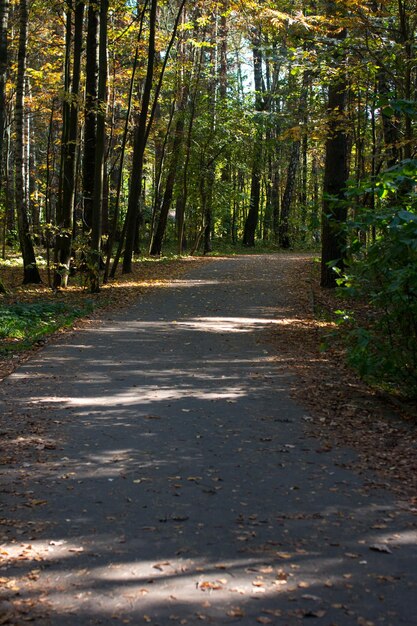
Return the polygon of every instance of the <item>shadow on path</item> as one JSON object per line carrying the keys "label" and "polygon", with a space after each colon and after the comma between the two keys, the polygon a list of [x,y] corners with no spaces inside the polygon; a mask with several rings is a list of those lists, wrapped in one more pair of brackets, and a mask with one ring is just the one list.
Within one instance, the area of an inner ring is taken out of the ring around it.
{"label": "shadow on path", "polygon": [[48,347],[3,383],[4,400],[11,414],[18,409],[32,420],[46,421],[49,429],[40,460],[6,467],[3,472],[4,520],[2,577],[12,599],[33,623],[54,625],[211,623],[216,624],[301,624],[310,617],[318,625],[384,625],[417,624],[413,608],[416,591],[416,519],[400,508],[389,493],[366,491],[362,478],[343,467],[354,456],[350,450],[325,451],[319,441],[306,438],[303,424],[311,418],[288,398],[293,379],[276,366],[264,340],[265,330],[275,324],[284,334],[287,321],[295,315],[279,285],[291,255],[218,260],[192,271],[188,279],[146,295],[132,310]]}

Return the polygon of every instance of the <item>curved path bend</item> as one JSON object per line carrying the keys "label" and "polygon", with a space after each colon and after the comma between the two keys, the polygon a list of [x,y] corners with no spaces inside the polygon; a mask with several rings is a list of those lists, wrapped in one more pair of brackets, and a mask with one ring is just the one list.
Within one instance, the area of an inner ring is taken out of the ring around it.
{"label": "curved path bend", "polygon": [[[311,622],[320,626],[396,626],[417,624],[416,602],[417,580],[416,518],[401,508],[389,492],[365,490],[367,476],[359,476],[343,467],[355,456],[348,448],[323,452],[319,439],[310,439],[304,431],[310,416],[290,399],[291,377],[275,360],[264,337],[272,325],[285,334],[285,319],[293,315],[279,283],[292,256],[270,255],[215,260],[190,271],[185,278],[143,296],[132,309],[50,345],[2,383],[4,415],[17,411],[47,425],[48,438],[39,447],[39,458],[3,469],[3,521],[12,525],[3,529],[1,553],[4,563],[0,572],[24,618],[40,625],[79,626],[98,624],[188,624],[295,625]],[[14,623],[4,601],[5,623]],[[18,557],[14,565],[7,564],[8,557]]]}

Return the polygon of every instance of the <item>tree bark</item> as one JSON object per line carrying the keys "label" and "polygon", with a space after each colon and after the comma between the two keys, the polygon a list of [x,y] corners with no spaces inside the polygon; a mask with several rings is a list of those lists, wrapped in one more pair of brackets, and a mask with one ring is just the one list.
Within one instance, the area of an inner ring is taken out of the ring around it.
{"label": "tree bark", "polygon": [[[57,215],[57,224],[59,231],[56,239],[55,254],[56,269],[54,279],[54,288],[66,287],[68,283],[71,255],[74,215],[74,205],[76,178],[76,161],[78,138],[78,118],[79,108],[78,99],[81,69],[81,60],[83,32],[84,2],[78,1],[75,7],[74,44],[73,59],[72,82],[71,90],[64,104],[64,122],[62,156],[62,194],[58,200]],[[71,27],[71,9],[68,9],[67,20],[67,29]],[[67,46],[71,40],[67,35]],[[69,77],[65,81],[69,84]]]}
{"label": "tree bark", "polygon": [[[335,78],[329,85],[328,100],[328,125],[326,145],[322,216],[322,244],[321,287],[334,288],[336,285],[337,275],[334,268],[343,270],[346,239],[344,228],[347,215],[346,205],[344,201],[344,192],[348,178],[348,139],[346,125],[347,80],[344,68],[344,53],[342,47],[336,53],[335,57],[338,61],[338,72]],[[343,47],[343,42],[347,35],[346,28],[332,35],[337,40]],[[328,2],[328,11],[334,10],[334,2]]]}
{"label": "tree bark", "polygon": [[298,140],[292,142],[289,164],[287,170],[287,179],[281,209],[280,221],[278,229],[278,243],[283,249],[287,249],[291,247],[291,242],[289,230],[289,221],[292,201],[296,184],[296,177],[299,166],[300,150],[300,141]]}
{"label": "tree bark", "polygon": [[39,284],[41,280],[36,261],[29,223],[27,200],[25,193],[24,168],[24,97],[27,54],[28,20],[28,0],[20,0],[20,14],[19,18],[20,26],[19,35],[18,64],[16,86],[15,125],[16,138],[15,145],[15,189],[19,236],[24,268],[23,279],[24,284],[32,283]]}
{"label": "tree bark", "polygon": [[[2,197],[3,184],[4,180],[4,145],[6,110],[5,107],[5,92],[7,73],[8,52],[7,45],[7,31],[9,8],[9,0],[0,0],[0,195]],[[3,219],[3,247],[2,256],[5,257],[6,233],[6,223],[7,221],[6,212],[4,212]],[[0,278],[0,293],[5,293],[6,289]]]}
{"label": "tree bark", "polygon": [[99,6],[98,2],[91,0],[88,7],[88,11],[86,45],[86,74],[85,97],[85,114],[83,160],[82,170],[83,172],[83,230],[88,233],[92,229],[96,154],[98,99],[97,101],[99,62],[98,57],[99,43],[98,39],[99,35]]}
{"label": "tree bark", "polygon": [[170,41],[167,47],[163,64],[155,90],[153,103],[148,121],[147,119],[150,103],[150,98],[153,80],[153,72],[155,60],[155,40],[157,5],[157,0],[152,0],[150,12],[150,30],[148,48],[148,64],[142,100],[142,108],[135,131],[132,166],[132,173],[130,183],[128,206],[124,229],[126,233],[126,242],[123,261],[123,273],[130,273],[132,269],[132,260],[137,226],[139,218],[139,203],[141,195],[143,164],[144,153],[155,114],[167,63],[177,32],[182,13],[186,0],[180,0],[179,6]]}
{"label": "tree bark", "polygon": [[166,182],[164,194],[156,230],[152,240],[150,251],[150,255],[159,256],[161,253],[163,240],[165,233],[168,217],[171,206],[175,182],[176,181],[178,165],[181,152],[181,146],[183,141],[184,125],[184,110],[185,102],[183,97],[178,113],[178,118],[175,127],[174,138],[172,144],[172,151],[170,164]]}
{"label": "tree bark", "polygon": [[147,70],[141,105],[141,110],[138,121],[135,128],[132,164],[132,170],[130,181],[127,213],[126,218],[126,240],[123,261],[123,273],[132,273],[132,261],[141,192],[142,184],[143,160],[146,143],[147,120],[150,102],[153,80],[155,57],[155,40],[156,28],[157,0],[151,0],[150,15],[150,26],[148,44],[148,57]]}
{"label": "tree bark", "polygon": [[[257,126],[254,149],[251,179],[251,187],[249,211],[244,225],[243,244],[248,247],[255,247],[255,242],[256,230],[258,225],[261,185],[262,157],[263,156],[262,143],[263,132],[261,122],[257,120]],[[263,91],[262,68],[262,57],[260,36],[257,32],[254,42],[253,47],[254,81],[255,87],[255,108],[258,113],[264,111]]]}
{"label": "tree bark", "polygon": [[93,198],[91,228],[91,253],[90,278],[90,288],[92,293],[97,293],[100,289],[100,276],[101,256],[100,251],[101,245],[102,217],[105,159],[105,134],[107,91],[107,22],[108,0],[100,0],[99,33],[99,65],[98,88],[96,139]]}
{"label": "tree bark", "polygon": [[[114,211],[108,245],[108,250],[105,269],[104,273],[103,282],[106,283],[108,279],[110,264],[112,255],[120,209],[120,201],[123,177],[124,160],[126,149],[131,112],[133,95],[133,91],[138,62],[139,44],[141,40],[144,24],[145,11],[148,5],[148,0],[145,0],[140,19],[140,25],[131,76],[128,98],[128,106],[126,115],[122,140],[119,169],[117,180],[116,197]],[[122,251],[122,247],[125,236],[125,226],[123,226],[120,244],[118,248],[110,274],[111,277],[114,278]]]}
{"label": "tree bark", "polygon": [[6,110],[5,93],[8,62],[7,32],[9,9],[9,0],[0,0],[0,191],[3,187],[4,165],[4,149],[3,151],[5,130]]}

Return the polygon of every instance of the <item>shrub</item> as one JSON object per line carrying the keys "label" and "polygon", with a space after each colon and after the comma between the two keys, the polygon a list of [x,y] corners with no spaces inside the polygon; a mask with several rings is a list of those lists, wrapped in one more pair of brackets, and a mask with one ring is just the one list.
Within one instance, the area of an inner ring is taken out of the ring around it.
{"label": "shrub", "polygon": [[[368,381],[396,390],[407,397],[417,397],[417,196],[416,192],[417,176],[417,160],[409,160],[383,174],[373,189],[379,196],[379,208],[377,212],[361,209],[354,220],[348,226],[350,241],[347,257],[347,274],[339,279],[343,293],[367,303],[369,314],[366,320],[359,320],[344,312],[339,312],[347,344],[349,361],[359,372]],[[371,242],[366,242],[371,233]]]}

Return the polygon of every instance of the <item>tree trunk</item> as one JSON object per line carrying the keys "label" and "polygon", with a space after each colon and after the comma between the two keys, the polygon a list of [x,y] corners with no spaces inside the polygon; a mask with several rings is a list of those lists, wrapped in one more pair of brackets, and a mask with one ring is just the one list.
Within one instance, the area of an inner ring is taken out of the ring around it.
{"label": "tree trunk", "polygon": [[212,240],[213,218],[213,192],[215,177],[214,163],[209,166],[205,179],[201,180],[202,184],[201,191],[203,215],[204,219],[204,240],[203,253],[206,254],[212,252]]}
{"label": "tree trunk", "polygon": [[141,196],[143,164],[144,153],[146,145],[147,133],[147,121],[153,80],[155,57],[155,40],[156,28],[157,0],[151,0],[150,17],[150,26],[148,44],[148,56],[147,71],[142,98],[140,115],[134,131],[134,140],[132,164],[126,220],[126,240],[123,261],[123,273],[132,273],[132,261],[138,217],[140,196]]}
{"label": "tree trunk", "polygon": [[[403,96],[406,101],[411,101],[415,99],[415,85],[413,85],[413,69],[415,69],[415,32],[416,26],[415,7],[413,18],[412,13],[411,5],[403,0],[398,0],[399,18],[400,27],[399,32],[399,40],[404,52],[404,79],[402,85]],[[411,159],[415,148],[414,136],[412,118],[409,112],[405,112],[404,137],[404,159]]]}
{"label": "tree trunk", "polygon": [[[252,168],[251,185],[249,210],[244,227],[243,244],[248,247],[255,247],[255,237],[259,216],[260,193],[261,189],[261,169],[260,162],[262,151],[259,144],[255,153],[254,162]],[[255,141],[259,142],[259,138]]]}
{"label": "tree trunk", "polygon": [[[334,288],[336,284],[337,275],[334,268],[342,270],[344,266],[343,260],[346,246],[346,236],[344,230],[347,214],[346,205],[344,201],[344,192],[348,178],[348,140],[345,118],[346,113],[347,85],[346,73],[343,67],[344,61],[344,50],[339,48],[334,57],[338,62],[338,72],[335,78],[329,85],[328,100],[328,133],[326,145],[322,216],[322,250],[321,273],[321,287]],[[347,35],[346,28],[341,31],[333,34],[334,39],[342,44]],[[328,2],[328,9],[330,13],[334,8],[334,2]]]}
{"label": "tree trunk", "polygon": [[[145,12],[149,1],[145,0],[140,19],[140,25],[135,53],[133,64],[128,97],[128,105],[126,115],[122,140],[119,169],[117,180],[116,195],[114,211],[108,245],[108,250],[104,275],[103,282],[106,283],[108,279],[110,265],[119,217],[120,201],[123,178],[124,159],[126,150],[129,126],[133,95],[133,91],[138,62],[139,44],[141,40],[144,23]],[[125,227],[123,227],[123,231],[121,235],[121,239],[111,271],[110,276],[114,278],[119,260],[121,255],[123,242],[125,235]]]}
{"label": "tree trunk", "polygon": [[[0,199],[2,195],[4,176],[4,152],[5,120],[6,116],[5,103],[5,90],[7,74],[7,62],[8,58],[7,51],[7,30],[9,7],[9,0],[0,0]],[[3,219],[3,242],[2,257],[5,258],[6,234],[6,223],[7,221],[6,212],[4,212]],[[5,293],[6,289],[0,278],[0,293]]]}
{"label": "tree trunk", "polygon": [[178,117],[175,128],[174,137],[172,144],[172,152],[170,164],[166,182],[165,189],[157,226],[150,249],[150,254],[158,257],[161,253],[163,240],[165,233],[169,212],[171,206],[178,165],[181,151],[181,147],[183,139],[184,123],[184,107],[185,103],[184,96],[179,108]]}
{"label": "tree trunk", "polygon": [[[62,194],[58,200],[57,215],[57,224],[59,231],[56,239],[55,254],[56,269],[54,279],[54,288],[66,287],[68,283],[71,256],[76,176],[76,161],[78,138],[78,116],[79,108],[78,99],[81,68],[81,60],[83,33],[84,3],[78,0],[75,9],[74,44],[71,95],[69,104],[64,101],[64,126],[68,125],[63,131],[62,161],[61,165],[62,171]],[[71,28],[71,15],[72,11],[68,8],[67,21],[67,28]],[[67,46],[70,42],[67,35]],[[68,86],[69,78],[65,81]],[[66,54],[70,54],[69,49]]]}
{"label": "tree trunk", "polygon": [[99,32],[99,6],[98,2],[90,0],[88,8],[87,33],[86,40],[86,70],[85,103],[84,145],[83,158],[83,231],[90,232],[92,228],[96,153],[98,103],[97,98],[99,65],[98,56],[99,44],[98,40]]}
{"label": "tree trunk", "polygon": [[189,167],[191,156],[191,151],[193,135],[193,127],[197,111],[196,110],[197,96],[199,91],[199,87],[203,57],[203,49],[201,49],[198,58],[198,62],[195,74],[195,84],[192,96],[189,102],[189,116],[187,132],[187,138],[185,144],[185,150],[182,180],[182,186],[176,207],[176,221],[177,231],[178,253],[181,255],[184,249],[184,244],[186,240],[185,233],[185,213],[187,204],[189,176]]}
{"label": "tree trunk", "polygon": [[19,237],[24,269],[23,280],[24,284],[32,283],[39,284],[41,280],[36,261],[29,224],[27,200],[25,193],[24,168],[24,98],[27,52],[28,22],[28,0],[20,0],[20,23],[18,57],[18,64],[16,84],[15,129],[16,134],[15,147],[15,183],[16,205],[18,220]]}
{"label": "tree trunk", "polygon": [[101,257],[100,250],[101,244],[103,195],[104,183],[105,151],[105,133],[107,90],[107,22],[108,0],[100,0],[99,56],[98,98],[97,115],[96,142],[94,176],[94,190],[92,210],[91,254],[90,275],[90,286],[92,294],[100,291],[100,275]]}
{"label": "tree trunk", "polygon": [[5,93],[7,73],[8,56],[7,37],[7,31],[9,8],[9,0],[0,0],[0,192],[3,188],[4,168],[4,152],[3,148],[4,144],[6,112],[6,104]]}
{"label": "tree trunk", "polygon": [[300,149],[300,141],[298,140],[292,142],[289,164],[287,171],[287,179],[281,209],[280,221],[278,229],[278,242],[280,247],[287,249],[291,247],[291,242],[289,230],[289,221],[291,210],[292,199],[293,199],[296,182],[296,178],[299,165]]}
{"label": "tree trunk", "polygon": [[150,12],[150,30],[148,44],[148,62],[147,71],[143,93],[141,113],[135,130],[132,165],[132,173],[130,183],[128,206],[124,229],[126,233],[126,242],[123,261],[123,273],[130,273],[132,269],[132,259],[139,216],[139,204],[141,195],[143,164],[144,153],[155,114],[167,63],[177,32],[182,13],[186,0],[180,0],[179,6],[170,41],[167,47],[163,64],[155,90],[153,105],[147,122],[153,79],[153,74],[155,59],[155,45],[157,0],[152,0]]}
{"label": "tree trunk", "polygon": [[[243,244],[248,247],[254,247],[257,224],[258,224],[261,186],[262,156],[263,156],[262,143],[263,132],[261,122],[257,120],[257,129],[256,133],[253,157],[249,211],[244,225]],[[262,69],[262,57],[260,36],[258,32],[256,36],[253,47],[254,78],[255,90],[255,110],[261,113],[264,109]]]}
{"label": "tree trunk", "polygon": [[[212,252],[213,216],[213,199],[215,176],[216,160],[216,156],[212,154],[211,146],[210,145],[206,161],[205,166],[202,170],[203,179],[201,185],[202,210],[204,227],[204,240],[203,253],[206,254]],[[218,104],[216,96],[216,75],[213,73],[210,77],[208,82],[207,89],[208,100],[211,105],[210,136],[214,137],[216,131],[217,119],[217,110]],[[216,47],[214,44],[211,49],[209,62],[213,72],[214,72],[216,65]],[[217,33],[215,23],[212,32],[212,39],[215,41]]]}

